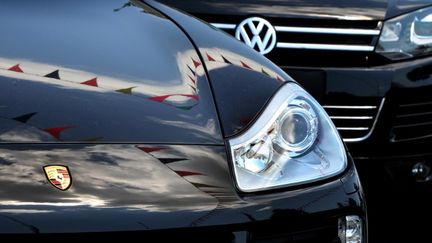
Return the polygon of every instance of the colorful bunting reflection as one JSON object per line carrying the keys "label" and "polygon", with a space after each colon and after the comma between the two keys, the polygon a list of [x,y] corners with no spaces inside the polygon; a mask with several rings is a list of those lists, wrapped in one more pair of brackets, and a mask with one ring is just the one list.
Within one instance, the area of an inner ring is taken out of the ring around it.
{"label": "colorful bunting reflection", "polygon": [[121,93],[130,95],[132,94],[132,90],[137,87],[135,86],[133,87],[132,87],[121,89],[116,90],[116,91]]}
{"label": "colorful bunting reflection", "polygon": [[193,76],[196,76],[196,74],[194,70],[192,70],[192,68],[188,65],[187,64],[188,69],[192,72]]}
{"label": "colorful bunting reflection", "polygon": [[171,94],[173,95],[169,95],[157,96],[149,98],[151,100],[158,102],[163,102],[170,97],[175,96],[181,96],[190,98],[196,100],[198,100],[198,96],[197,95],[183,94]]}
{"label": "colorful bunting reflection", "polygon": [[58,79],[60,80],[59,70],[56,70],[48,74],[44,75],[44,76],[49,78]]}
{"label": "colorful bunting reflection", "polygon": [[191,176],[199,175],[203,175],[202,173],[194,172],[186,171],[182,171],[177,170],[173,171],[175,172],[182,177]]}
{"label": "colorful bunting reflection", "polygon": [[80,83],[82,84],[90,86],[98,87],[97,78],[95,78],[97,77],[93,78],[89,80],[82,82]]}
{"label": "colorful bunting reflection", "polygon": [[240,61],[242,66],[243,67],[249,69],[253,70],[252,69],[249,65],[248,65],[242,61]]}
{"label": "colorful bunting reflection", "polygon": [[228,64],[233,64],[231,62],[227,60],[224,56],[221,55],[222,58],[224,62]]}
{"label": "colorful bunting reflection", "polygon": [[195,87],[191,85],[189,85],[192,89],[194,92],[195,94],[197,92],[196,87]]}
{"label": "colorful bunting reflection", "polygon": [[185,158],[157,158],[158,160],[164,164],[174,163],[175,162],[188,160]]}
{"label": "colorful bunting reflection", "polygon": [[188,75],[189,79],[195,84],[196,82],[192,77]]}
{"label": "colorful bunting reflection", "polygon": [[10,71],[18,72],[23,73],[23,71],[18,63],[17,65],[16,63],[16,65],[9,68],[7,69]]}
{"label": "colorful bunting reflection", "polygon": [[11,118],[14,120],[19,122],[26,123],[35,115],[38,113],[36,112],[31,112],[33,113],[28,113],[23,115],[17,116],[19,117]]}
{"label": "colorful bunting reflection", "polygon": [[137,145],[136,147],[141,150],[147,153],[157,152],[164,149],[166,148],[158,147],[149,147]]}
{"label": "colorful bunting reflection", "polygon": [[60,137],[61,133],[71,128],[73,128],[73,126],[62,126],[64,127],[59,127],[49,128],[43,129],[43,130],[51,135],[55,138],[59,140],[60,140]]}
{"label": "colorful bunting reflection", "polygon": [[192,58],[191,58],[195,67],[196,68],[200,66],[201,64],[201,63],[197,61]]}
{"label": "colorful bunting reflection", "polygon": [[208,61],[216,61],[214,58],[207,53],[206,54]]}

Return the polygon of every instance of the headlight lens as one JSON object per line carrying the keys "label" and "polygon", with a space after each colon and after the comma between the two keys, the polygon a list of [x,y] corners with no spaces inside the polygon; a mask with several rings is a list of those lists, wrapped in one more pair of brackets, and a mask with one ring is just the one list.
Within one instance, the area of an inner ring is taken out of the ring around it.
{"label": "headlight lens", "polygon": [[247,131],[239,136],[229,140],[229,145],[234,166],[234,172],[238,188],[242,191],[247,192],[257,191],[280,187],[302,184],[327,178],[335,175],[346,169],[346,154],[343,144],[335,127],[323,108],[304,90],[294,83],[287,83],[277,92],[261,115]]}
{"label": "headlight lens", "polygon": [[376,51],[378,53],[392,60],[398,60],[415,57],[427,55],[432,53],[432,7],[429,7],[407,14],[392,19],[385,22],[382,31]]}
{"label": "headlight lens", "polygon": [[296,99],[291,101],[287,108],[283,111],[283,115],[277,121],[277,128],[279,132],[275,135],[275,143],[285,150],[292,157],[302,154],[313,145],[317,137],[318,131],[317,127],[318,123],[316,115],[314,111],[307,101],[302,99]]}

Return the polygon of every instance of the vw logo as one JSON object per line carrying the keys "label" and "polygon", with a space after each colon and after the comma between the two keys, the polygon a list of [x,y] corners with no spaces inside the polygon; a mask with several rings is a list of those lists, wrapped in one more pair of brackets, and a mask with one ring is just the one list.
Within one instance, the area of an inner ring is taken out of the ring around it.
{"label": "vw logo", "polygon": [[236,38],[252,48],[256,50],[262,54],[266,54],[273,50],[276,45],[276,32],[273,26],[266,20],[262,18],[256,17],[252,17],[244,20],[237,26],[235,34]]}

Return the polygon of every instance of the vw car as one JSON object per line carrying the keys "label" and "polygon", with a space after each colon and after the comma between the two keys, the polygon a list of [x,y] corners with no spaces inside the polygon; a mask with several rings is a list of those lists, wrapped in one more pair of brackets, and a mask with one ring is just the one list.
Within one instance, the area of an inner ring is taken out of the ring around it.
{"label": "vw car", "polygon": [[97,0],[93,1],[54,1],[48,0],[23,2],[7,0],[1,3],[0,72],[0,237],[1,242],[17,240],[75,241],[80,240],[111,240],[118,237],[135,237],[143,241],[234,242],[367,242],[367,217],[362,188],[352,159],[329,116],[314,98],[277,66],[258,53],[208,24],[154,1]]}
{"label": "vw car", "polygon": [[212,0],[197,1],[191,0],[162,0],[160,1],[183,10],[211,23],[215,27],[232,35],[274,62],[296,80],[324,106],[350,150],[366,183],[370,182],[370,188],[377,188],[378,195],[390,189],[431,190],[432,170],[430,145],[432,140],[432,99],[430,95],[432,88],[431,68],[432,32],[432,2],[428,0],[405,1],[387,0],[341,1],[326,0],[322,1],[276,1],[264,0],[260,1]]}

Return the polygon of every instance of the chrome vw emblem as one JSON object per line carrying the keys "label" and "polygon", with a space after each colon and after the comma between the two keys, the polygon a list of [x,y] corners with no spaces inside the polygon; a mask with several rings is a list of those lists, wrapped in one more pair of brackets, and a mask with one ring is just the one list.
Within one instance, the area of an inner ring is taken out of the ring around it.
{"label": "chrome vw emblem", "polygon": [[262,54],[266,54],[273,50],[276,45],[276,32],[273,26],[266,20],[262,18],[256,17],[252,17],[244,20],[237,26],[235,36],[238,40],[242,41],[249,46]]}

